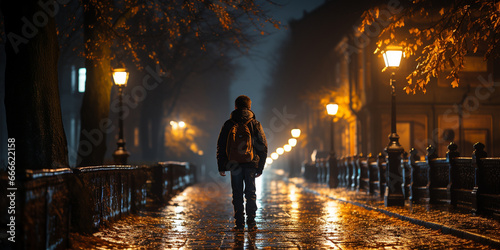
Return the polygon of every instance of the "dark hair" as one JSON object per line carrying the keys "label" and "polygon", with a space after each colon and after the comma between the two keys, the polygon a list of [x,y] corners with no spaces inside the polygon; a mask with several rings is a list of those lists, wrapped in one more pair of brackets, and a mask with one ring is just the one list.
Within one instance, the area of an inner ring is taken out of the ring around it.
{"label": "dark hair", "polygon": [[244,95],[241,95],[237,97],[235,101],[235,107],[238,109],[246,109],[244,108],[250,109],[251,107],[251,100],[248,96]]}

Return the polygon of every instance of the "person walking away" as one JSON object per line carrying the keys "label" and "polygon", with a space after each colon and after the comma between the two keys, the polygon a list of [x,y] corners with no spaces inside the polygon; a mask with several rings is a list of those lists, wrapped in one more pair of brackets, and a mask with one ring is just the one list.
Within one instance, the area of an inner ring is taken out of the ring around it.
{"label": "person walking away", "polygon": [[[234,207],[235,230],[243,230],[245,226],[245,211],[246,213],[246,222],[249,230],[253,230],[257,229],[255,218],[257,209],[255,179],[262,174],[267,156],[267,143],[264,131],[260,122],[255,119],[255,115],[251,109],[251,101],[248,96],[242,95],[235,99],[235,110],[231,112],[230,119],[225,122],[219,134],[217,145],[217,158],[218,170],[221,176],[226,176],[226,171],[230,171],[232,192],[233,198],[232,202]],[[246,209],[244,209],[244,197],[246,200]]]}

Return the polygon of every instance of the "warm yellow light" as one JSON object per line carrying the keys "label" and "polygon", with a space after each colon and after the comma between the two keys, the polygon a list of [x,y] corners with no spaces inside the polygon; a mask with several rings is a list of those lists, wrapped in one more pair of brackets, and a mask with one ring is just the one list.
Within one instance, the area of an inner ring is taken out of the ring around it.
{"label": "warm yellow light", "polygon": [[266,164],[270,165],[271,164],[273,163],[273,159],[269,157],[267,157],[266,160]]}
{"label": "warm yellow light", "polygon": [[171,125],[173,129],[177,129],[179,125],[178,124],[176,121],[170,121],[170,125]]}
{"label": "warm yellow light", "polygon": [[403,55],[403,52],[402,47],[398,46],[388,46],[384,52],[383,51],[383,56],[386,68],[387,67],[399,67],[400,65],[401,59]]}
{"label": "warm yellow light", "polygon": [[292,137],[297,138],[300,136],[301,132],[301,130],[299,129],[292,129],[291,132]]}
{"label": "warm yellow light", "polygon": [[128,73],[125,68],[115,68],[117,69],[113,69],[113,79],[115,84],[119,86],[126,86],[128,79],[129,75],[129,71]]}
{"label": "warm yellow light", "polygon": [[277,160],[279,157],[279,155],[275,152],[274,151],[271,155],[271,157],[273,160]]}
{"label": "warm yellow light", "polygon": [[276,154],[277,152],[280,156],[281,155],[284,153],[284,149],[280,147],[281,148],[277,148],[276,150]]}
{"label": "warm yellow light", "polygon": [[184,128],[186,126],[185,122],[181,121],[179,122],[178,123],[178,124],[180,128]]}
{"label": "warm yellow light", "polygon": [[286,152],[290,152],[292,148],[292,146],[288,144],[287,144],[283,146],[284,151]]}
{"label": "warm yellow light", "polygon": [[199,150],[198,153],[198,155],[203,156],[204,152],[201,150]]}
{"label": "warm yellow light", "polygon": [[288,140],[288,144],[293,147],[295,147],[297,144],[297,139],[293,138],[292,138]]}
{"label": "warm yellow light", "polygon": [[338,110],[338,104],[328,104],[326,107],[328,115],[332,115],[332,116],[337,114]]}

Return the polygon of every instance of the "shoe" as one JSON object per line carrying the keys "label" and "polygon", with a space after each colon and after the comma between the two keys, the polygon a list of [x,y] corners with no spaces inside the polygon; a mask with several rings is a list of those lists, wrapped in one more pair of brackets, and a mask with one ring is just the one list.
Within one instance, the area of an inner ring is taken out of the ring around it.
{"label": "shoe", "polygon": [[257,225],[255,224],[249,224],[248,227],[249,232],[250,231],[254,231],[258,229]]}
{"label": "shoe", "polygon": [[247,225],[249,230],[253,231],[257,229],[257,226],[255,220],[247,220]]}

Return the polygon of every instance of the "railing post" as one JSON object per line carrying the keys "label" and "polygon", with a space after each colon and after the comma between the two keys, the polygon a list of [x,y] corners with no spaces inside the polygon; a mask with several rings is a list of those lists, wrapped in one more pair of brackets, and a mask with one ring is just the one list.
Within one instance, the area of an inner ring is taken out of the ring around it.
{"label": "railing post", "polygon": [[329,183],[328,183],[330,188],[335,188],[339,186],[339,179],[338,174],[339,176],[339,170],[337,166],[337,160],[335,156],[335,154],[330,154],[328,159],[329,167]]}
{"label": "railing post", "polygon": [[[378,155],[377,162],[378,168],[379,174],[378,172],[379,178],[379,194],[382,199],[384,197],[384,193],[386,186],[387,182],[386,177],[386,173],[387,165],[385,157],[382,153],[379,153]],[[385,162],[385,166],[384,164]]]}
{"label": "railing post", "polygon": [[402,179],[402,183],[401,185],[404,199],[409,201],[410,193],[411,173],[411,170],[409,164],[408,156],[408,152],[404,151],[401,160]]}
{"label": "railing post", "polygon": [[408,158],[408,163],[410,170],[411,180],[409,184],[409,197],[410,202],[413,202],[419,199],[416,199],[415,195],[414,186],[415,180],[417,177],[416,162],[420,157],[418,156],[418,152],[415,148],[411,148]]}
{"label": "railing post", "polygon": [[351,189],[353,190],[357,190],[357,187],[359,187],[359,167],[357,163],[358,163],[359,156],[358,155],[354,155],[351,159],[352,170],[351,181]]}
{"label": "railing post", "polygon": [[472,193],[473,197],[472,204],[472,211],[476,214],[481,212],[480,201],[480,195],[479,195],[481,191],[480,187],[480,183],[479,183],[482,178],[482,170],[481,172],[482,166],[482,162],[481,158],[483,158],[487,157],[487,153],[484,151],[485,145],[479,142],[478,142],[473,145],[474,150],[472,156],[472,164],[475,170],[475,182],[474,187]]}
{"label": "railing post", "polygon": [[344,161],[346,171],[345,172],[345,182],[346,188],[350,188],[352,184],[352,180],[351,178],[352,172],[351,163],[350,165],[351,157],[349,156],[345,156]]}
{"label": "railing post", "polygon": [[452,190],[456,187],[456,182],[454,185],[454,181],[458,178],[456,178],[457,173],[456,168],[454,162],[454,158],[459,157],[461,153],[457,152],[458,146],[455,142],[451,142],[448,146],[448,150],[446,154],[446,159],[448,163],[449,167],[449,183],[450,197],[449,197],[451,206],[452,205],[456,205],[456,199],[453,199]]}

